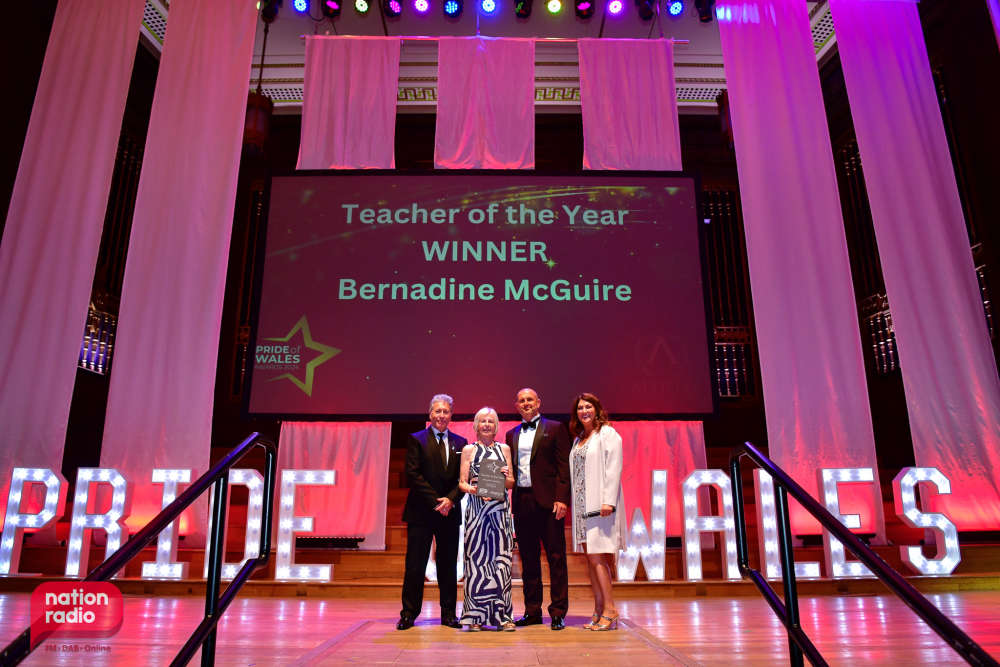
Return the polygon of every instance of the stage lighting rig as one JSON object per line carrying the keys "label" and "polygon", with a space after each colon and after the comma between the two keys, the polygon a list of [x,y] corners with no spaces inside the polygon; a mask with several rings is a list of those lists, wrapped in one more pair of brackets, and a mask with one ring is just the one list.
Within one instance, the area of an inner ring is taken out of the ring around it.
{"label": "stage lighting rig", "polygon": [[276,18],[280,7],[282,6],[283,0],[260,0],[258,7],[262,21],[266,24],[272,23]]}
{"label": "stage lighting rig", "polygon": [[400,0],[382,0],[381,4],[383,13],[387,17],[394,18],[401,16],[402,6]]}
{"label": "stage lighting rig", "polygon": [[562,4],[561,0],[548,0],[546,7],[549,13],[554,15],[559,13],[562,8]]}
{"label": "stage lighting rig", "polygon": [[622,14],[624,8],[624,4],[622,0],[610,0],[607,4],[607,13],[616,17]]}
{"label": "stage lighting rig", "polygon": [[481,13],[487,15],[492,15],[496,13],[499,7],[498,0],[480,0],[479,5]]}
{"label": "stage lighting rig", "polygon": [[461,16],[463,9],[463,0],[445,0],[442,6],[442,10],[445,17],[451,19],[456,19]]}
{"label": "stage lighting rig", "polygon": [[635,0],[639,17],[644,21],[651,20],[655,14],[655,8],[656,0]]}
{"label": "stage lighting rig", "polygon": [[296,12],[303,13],[307,13],[309,9],[309,4],[308,0],[293,0],[293,7]]}
{"label": "stage lighting rig", "polygon": [[341,7],[340,0],[322,0],[321,5],[321,11],[323,16],[331,20],[332,20],[339,16],[341,12]]}
{"label": "stage lighting rig", "polygon": [[669,0],[667,4],[667,8],[668,14],[672,17],[677,17],[682,15],[684,10],[684,4],[682,0]]}
{"label": "stage lighting rig", "polygon": [[574,5],[574,9],[577,17],[581,19],[590,19],[593,15],[595,10],[594,5],[594,0],[575,0]]}
{"label": "stage lighting rig", "polygon": [[367,14],[370,8],[369,0],[355,0],[354,5],[355,10],[357,13],[362,15]]}
{"label": "stage lighting rig", "polygon": [[694,0],[694,5],[698,13],[700,21],[704,23],[711,22],[714,14],[714,10],[715,0]]}
{"label": "stage lighting rig", "polygon": [[529,18],[532,10],[532,0],[515,0],[515,13],[518,18]]}

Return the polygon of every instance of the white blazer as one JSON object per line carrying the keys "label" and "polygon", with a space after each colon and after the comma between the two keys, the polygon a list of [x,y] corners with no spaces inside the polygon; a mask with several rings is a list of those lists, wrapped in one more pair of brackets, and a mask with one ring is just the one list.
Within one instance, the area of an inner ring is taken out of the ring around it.
{"label": "white blazer", "polygon": [[[625,512],[623,491],[621,481],[623,465],[623,455],[622,438],[610,424],[606,424],[596,433],[592,434],[588,443],[584,466],[585,481],[585,504],[584,513],[598,511],[604,503],[615,507],[613,532],[607,537],[616,541],[618,549],[624,546]],[[577,508],[574,508],[572,514],[572,530],[573,542],[576,550]],[[570,467],[571,481],[571,489],[575,483],[572,463]],[[574,440],[575,447],[580,438]]]}

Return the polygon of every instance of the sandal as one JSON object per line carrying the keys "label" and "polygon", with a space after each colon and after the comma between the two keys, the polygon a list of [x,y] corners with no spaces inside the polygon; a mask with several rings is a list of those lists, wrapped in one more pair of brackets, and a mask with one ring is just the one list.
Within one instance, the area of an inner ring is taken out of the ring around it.
{"label": "sandal", "polygon": [[477,632],[481,630],[481,625],[479,624],[471,624],[467,626],[469,632]]}
{"label": "sandal", "polygon": [[497,627],[497,631],[512,632],[516,630],[516,624],[512,621],[505,621]]}
{"label": "sandal", "polygon": [[[600,616],[603,621],[592,627],[592,630],[597,631],[608,631],[617,629],[619,621],[619,616],[617,613],[613,618],[605,615]],[[607,621],[607,623],[602,622]]]}
{"label": "sandal", "polygon": [[582,628],[586,630],[592,630],[597,626],[599,621],[601,617],[601,613],[595,612],[592,616],[590,622],[583,625]]}

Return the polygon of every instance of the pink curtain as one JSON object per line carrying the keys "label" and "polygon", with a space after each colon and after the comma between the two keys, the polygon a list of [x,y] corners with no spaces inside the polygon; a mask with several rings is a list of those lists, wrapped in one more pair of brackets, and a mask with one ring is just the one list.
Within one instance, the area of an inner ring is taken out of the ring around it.
{"label": "pink curtain", "polygon": [[[818,498],[817,469],[824,467],[874,467],[877,481],[872,487],[849,485],[842,487],[843,507],[856,507],[855,496],[860,493],[862,528],[884,534],[872,426],[855,303],[832,153],[806,7],[800,0],[777,0],[767,3],[726,1],[716,5],[728,89],[746,233],[770,456],[806,489]],[[792,513],[795,532],[817,532],[818,526],[796,507]]]}
{"label": "pink curtain", "polygon": [[479,37],[441,37],[438,43],[438,98],[435,141],[435,167],[440,168],[534,169],[534,40]]}
{"label": "pink curtain", "polygon": [[4,351],[0,361],[0,422],[4,429],[4,445],[0,449],[0,481],[5,499],[13,465],[49,467],[58,472],[62,461],[68,416],[123,113],[144,5],[143,0],[61,0],[57,7],[7,217],[0,252],[0,336]]}
{"label": "pink curtain", "polygon": [[682,535],[684,527],[683,520],[683,500],[680,487],[683,481],[693,470],[706,468],[706,454],[702,422],[652,421],[616,422],[612,424],[623,439],[623,453],[624,467],[622,480],[626,511],[624,516],[630,526],[634,508],[640,508],[648,525],[651,518],[651,474],[653,470],[667,470],[667,535]]}
{"label": "pink curtain", "polygon": [[279,471],[286,469],[309,470],[334,470],[336,474],[334,486],[300,486],[296,492],[295,515],[314,517],[314,533],[318,535],[341,536],[365,536],[360,546],[361,550],[384,550],[391,432],[391,423],[357,422],[328,423],[314,422],[282,422],[278,462]]}
{"label": "pink curtain", "polygon": [[306,41],[303,110],[298,169],[394,168],[394,137],[399,68],[400,38],[380,37],[343,37],[309,36]]}
{"label": "pink curtain", "polygon": [[[198,475],[208,467],[219,330],[256,18],[254,3],[243,0],[173,0],[171,6],[154,99],[127,260],[119,324],[116,364],[112,374],[101,460],[102,465],[115,467],[137,485],[130,526],[140,526],[160,510],[160,488],[148,483],[151,468],[193,468]],[[203,535],[207,502],[191,514],[193,534]]]}
{"label": "pink curtain", "polygon": [[948,515],[960,530],[994,530],[1000,527],[1000,386],[946,138],[916,6],[912,0],[869,2],[830,0],[858,140],[900,360],[917,466],[937,467],[952,481],[952,495],[935,497],[934,508]]}
{"label": "pink curtain", "polygon": [[580,39],[578,43],[584,148],[583,168],[590,169],[681,170],[681,156],[673,62],[673,40]]}

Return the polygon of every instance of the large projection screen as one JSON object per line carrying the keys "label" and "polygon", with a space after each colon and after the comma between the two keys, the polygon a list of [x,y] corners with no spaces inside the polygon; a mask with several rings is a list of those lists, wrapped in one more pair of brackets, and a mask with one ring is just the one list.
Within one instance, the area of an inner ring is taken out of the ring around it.
{"label": "large projection screen", "polygon": [[511,414],[516,390],[527,385],[538,390],[546,413],[568,414],[575,394],[594,391],[614,416],[697,417],[714,412],[700,235],[694,178],[623,172],[564,176],[511,172],[457,172],[414,174],[370,171],[307,173],[273,179],[251,359],[248,413],[298,419],[425,416],[430,396],[443,392],[456,397],[456,414],[470,414],[486,404]]}

